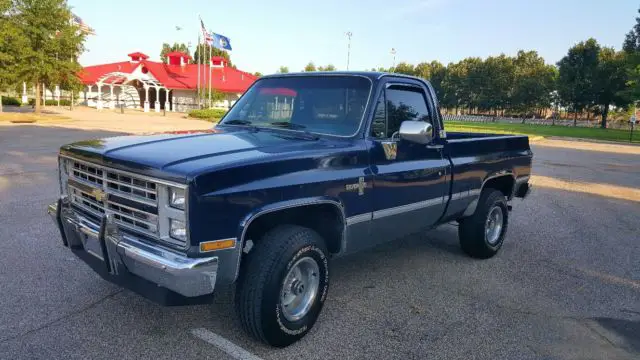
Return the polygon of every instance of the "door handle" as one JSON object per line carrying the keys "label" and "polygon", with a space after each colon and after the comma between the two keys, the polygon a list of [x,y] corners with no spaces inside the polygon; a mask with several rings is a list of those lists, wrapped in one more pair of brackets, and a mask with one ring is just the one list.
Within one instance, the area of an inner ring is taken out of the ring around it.
{"label": "door handle", "polygon": [[443,149],[444,145],[438,144],[433,144],[431,145],[426,145],[426,148],[429,149],[439,149],[437,150]]}

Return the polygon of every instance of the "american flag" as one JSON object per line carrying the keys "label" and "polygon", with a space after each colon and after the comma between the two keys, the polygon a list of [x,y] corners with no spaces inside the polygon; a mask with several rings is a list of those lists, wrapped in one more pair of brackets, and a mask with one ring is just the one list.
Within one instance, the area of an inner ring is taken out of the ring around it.
{"label": "american flag", "polygon": [[95,35],[95,30],[86,24],[81,18],[76,15],[72,13],[72,24],[77,25],[80,29],[80,30],[86,34],[91,35]]}
{"label": "american flag", "polygon": [[208,32],[207,31],[205,26],[201,18],[200,19],[201,25],[201,29],[203,34],[204,40],[204,42],[209,43],[210,43],[214,40],[213,39],[212,35]]}

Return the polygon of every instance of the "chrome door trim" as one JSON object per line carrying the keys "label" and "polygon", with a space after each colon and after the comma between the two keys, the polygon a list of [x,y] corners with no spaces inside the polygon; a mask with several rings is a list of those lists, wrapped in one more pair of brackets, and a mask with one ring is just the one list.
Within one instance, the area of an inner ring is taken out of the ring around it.
{"label": "chrome door trim", "polygon": [[352,216],[346,219],[346,224],[348,225],[352,225],[366,221],[368,221],[372,220],[373,214],[372,212],[368,212],[366,213],[361,214],[353,216]]}
{"label": "chrome door trim", "polygon": [[439,197],[427,200],[394,207],[376,211],[373,212],[373,220],[404,213],[429,207],[438,205],[442,205],[444,201],[444,196]]}

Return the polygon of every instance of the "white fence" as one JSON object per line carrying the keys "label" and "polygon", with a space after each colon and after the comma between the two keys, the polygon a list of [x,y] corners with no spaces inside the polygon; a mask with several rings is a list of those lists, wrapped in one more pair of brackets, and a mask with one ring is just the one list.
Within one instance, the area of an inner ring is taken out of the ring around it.
{"label": "white fence", "polygon": [[[574,126],[574,121],[565,119],[552,121],[554,119],[528,118],[521,118],[499,117],[475,115],[465,115],[443,114],[444,121],[459,121],[464,122],[487,123],[493,122],[507,124],[522,124],[566,126]],[[622,129],[624,130],[630,127],[629,122],[625,121],[615,121],[609,120],[607,123],[608,128]],[[600,127],[600,120],[578,120],[576,125],[579,127]]]}

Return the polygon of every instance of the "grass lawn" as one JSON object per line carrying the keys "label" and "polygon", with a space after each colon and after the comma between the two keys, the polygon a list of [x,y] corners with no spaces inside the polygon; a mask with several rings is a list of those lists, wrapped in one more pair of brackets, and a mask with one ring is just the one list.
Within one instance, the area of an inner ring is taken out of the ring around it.
{"label": "grass lawn", "polygon": [[[532,136],[541,136],[546,137],[550,136],[563,137],[604,140],[622,142],[629,142],[629,130],[608,129],[573,127],[520,124],[490,123],[482,123],[447,121],[445,124],[445,130],[455,132],[473,132],[488,133],[511,134],[520,134]],[[633,143],[640,143],[640,132],[637,125],[633,137]]]}
{"label": "grass lawn", "polygon": [[32,123],[36,122],[41,123],[62,122],[71,121],[71,119],[67,117],[61,116],[56,115],[44,114],[37,115],[33,113],[16,113],[2,112],[0,115],[0,123]]}

